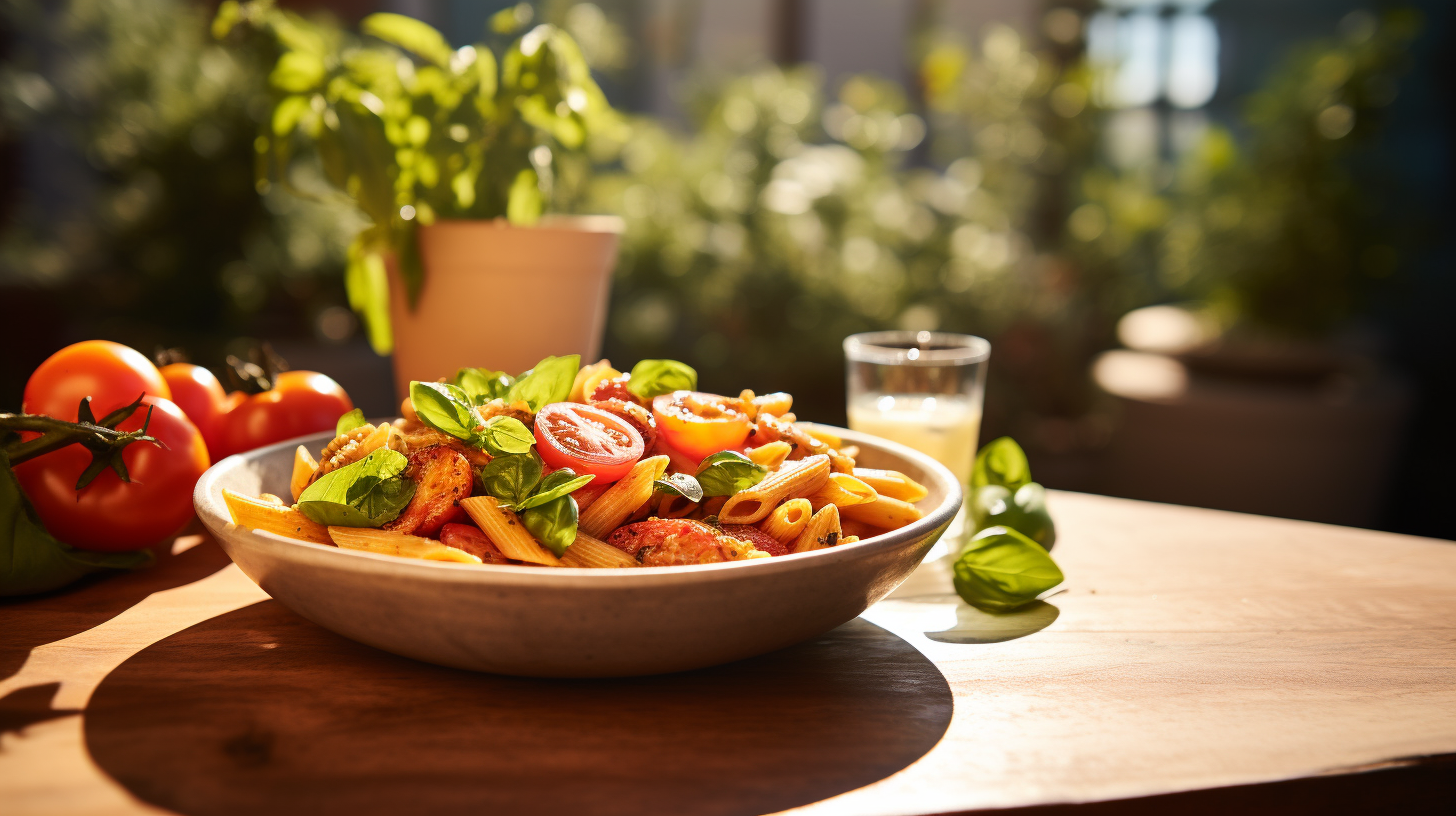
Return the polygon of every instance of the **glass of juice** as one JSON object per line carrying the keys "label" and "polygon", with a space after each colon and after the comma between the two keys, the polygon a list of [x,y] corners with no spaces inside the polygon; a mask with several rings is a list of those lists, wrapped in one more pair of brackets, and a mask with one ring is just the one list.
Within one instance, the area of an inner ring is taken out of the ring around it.
{"label": "glass of juice", "polygon": [[990,354],[990,342],[976,336],[922,331],[888,331],[858,334],[846,338],[848,417],[849,428],[905,444],[939,460],[964,483],[968,483],[976,451],[981,420],[986,364]]}

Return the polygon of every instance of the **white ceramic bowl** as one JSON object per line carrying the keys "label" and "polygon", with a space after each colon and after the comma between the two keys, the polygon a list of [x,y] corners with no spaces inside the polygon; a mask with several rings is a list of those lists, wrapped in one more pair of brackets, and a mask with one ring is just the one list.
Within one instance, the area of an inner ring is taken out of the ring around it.
{"label": "white ceramic bowl", "polygon": [[286,496],[294,447],[302,442],[315,451],[329,439],[327,433],[298,439],[223,459],[201,477],[193,494],[197,513],[235,563],[270,595],[307,619],[349,638],[397,654],[451,667],[530,677],[602,677],[644,675],[702,668],[762,654],[812,638],[852,619],[893,590],[915,569],[952,520],[963,499],[956,477],[931,458],[899,444],[847,430],[832,429],[861,448],[860,465],[901,470],[929,488],[921,521],[866,541],[813,552],[736,563],[615,570],[466,565],[399,558],[298,541],[233,525],[220,493],[225,487],[250,496],[264,491]]}

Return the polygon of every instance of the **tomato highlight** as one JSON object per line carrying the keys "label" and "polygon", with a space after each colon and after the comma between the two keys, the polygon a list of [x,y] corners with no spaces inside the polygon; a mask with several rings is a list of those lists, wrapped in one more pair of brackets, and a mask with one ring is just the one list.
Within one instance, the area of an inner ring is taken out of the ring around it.
{"label": "tomato highlight", "polygon": [[143,394],[164,399],[172,399],[171,389],[156,366],[139,351],[118,343],[101,340],[91,340],[72,344],[51,355],[30,375],[23,394],[22,411],[73,422],[77,420],[79,402],[89,396],[94,416],[101,417],[113,410],[129,404]]}

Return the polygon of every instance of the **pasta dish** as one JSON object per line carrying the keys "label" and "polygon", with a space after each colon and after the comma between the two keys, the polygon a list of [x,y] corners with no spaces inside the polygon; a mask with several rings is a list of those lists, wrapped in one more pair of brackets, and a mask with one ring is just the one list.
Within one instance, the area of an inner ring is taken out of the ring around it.
{"label": "pasta dish", "polygon": [[698,392],[696,371],[677,360],[644,360],[624,374],[605,360],[582,367],[577,356],[549,357],[519,376],[471,367],[442,382],[413,382],[399,419],[374,425],[356,410],[340,418],[335,436],[316,456],[302,444],[295,449],[289,498],[222,491],[234,524],[299,540],[395,556],[461,563],[589,568],[657,567],[760,559],[849,545],[918,520],[927,490],[902,472],[857,467],[858,450],[830,432],[796,422],[790,394],[743,391],[734,397]]}

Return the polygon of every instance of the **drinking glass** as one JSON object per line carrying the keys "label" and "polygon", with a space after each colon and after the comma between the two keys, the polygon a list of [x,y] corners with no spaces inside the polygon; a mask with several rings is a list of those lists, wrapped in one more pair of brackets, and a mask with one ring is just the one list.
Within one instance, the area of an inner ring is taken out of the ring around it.
{"label": "drinking glass", "polygon": [[847,362],[847,408],[849,428],[899,442],[923,452],[945,465],[964,484],[969,481],[976,451],[982,413],[985,373],[990,351],[990,342],[976,336],[922,331],[887,331],[851,335],[843,341]]}

